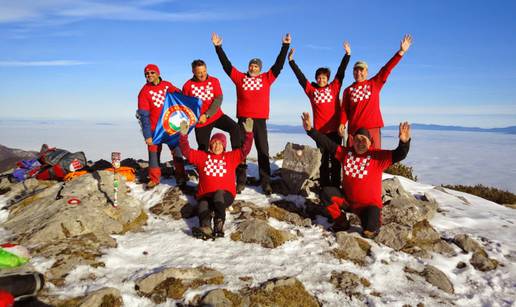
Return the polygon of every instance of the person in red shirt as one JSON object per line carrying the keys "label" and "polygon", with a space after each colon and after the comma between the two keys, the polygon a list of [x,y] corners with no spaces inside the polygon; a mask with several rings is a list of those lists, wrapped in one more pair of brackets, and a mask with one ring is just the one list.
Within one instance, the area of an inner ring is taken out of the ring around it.
{"label": "person in red shirt", "polygon": [[[250,151],[253,139],[253,120],[248,118],[243,125],[246,133],[244,142],[241,148],[227,152],[225,151],[226,145],[226,136],[220,132],[213,135],[209,143],[209,151],[204,151],[191,149],[188,142],[188,124],[184,120],[181,125],[180,147],[184,155],[198,170],[199,176],[198,190],[196,196],[198,203],[199,228],[193,229],[193,235],[205,239],[212,237],[224,237],[223,229],[225,220],[225,209],[231,205],[236,195],[235,170],[246,157]],[[213,229],[211,224],[213,212]]]}
{"label": "person in red shirt", "polygon": [[[149,162],[149,174],[150,180],[146,186],[147,189],[152,189],[160,183],[161,172],[160,165],[160,155],[162,148],[162,144],[154,144],[152,138],[160,117],[165,99],[167,93],[180,92],[180,90],[171,83],[167,81],[162,80],[158,66],[154,64],[148,64],[143,71],[147,82],[142,88],[138,96],[138,105],[137,116],[140,122],[144,138],[148,148]],[[184,167],[184,162],[180,152],[175,148],[169,147],[173,156],[173,160],[175,171],[175,175],[178,185],[183,185],[187,182]]]}
{"label": "person in red shirt", "polygon": [[195,134],[198,146],[198,150],[207,151],[208,145],[213,128],[217,128],[230,134],[232,149],[240,148],[241,144],[240,133],[238,124],[228,116],[222,112],[221,107],[223,97],[221,87],[218,79],[212,76],[208,75],[205,62],[202,60],[193,60],[192,67],[193,77],[184,83],[182,91],[184,95],[196,97],[202,100],[201,114],[198,122],[195,128]]}
{"label": "person in red shirt", "polygon": [[410,125],[406,122],[399,124],[399,144],[395,150],[383,150],[371,148],[371,137],[368,130],[364,128],[357,129],[354,134],[353,147],[345,147],[335,143],[323,134],[312,128],[309,114],[305,112],[302,117],[303,125],[308,135],[322,147],[329,151],[342,163],[343,171],[342,190],[332,187],[324,187],[321,193],[321,202],[325,205],[328,212],[335,222],[333,228],[336,232],[349,229],[349,224],[345,213],[341,213],[341,208],[354,213],[360,217],[364,237],[372,238],[378,233],[381,223],[381,210],[383,205],[381,196],[382,190],[382,172],[391,165],[404,159],[408,153],[410,147],[411,133]]}
{"label": "person in red shirt", "polygon": [[[344,78],[346,68],[350,58],[351,49],[349,43],[345,42],[343,45],[345,52],[333,81],[329,83],[330,77],[330,72],[329,68],[323,67],[318,68],[315,73],[316,82],[310,83],[294,61],[293,56],[295,48],[291,49],[288,56],[289,64],[310,101],[313,113],[313,122],[315,129],[324,134],[337,144],[342,144],[342,138],[338,132],[340,113],[340,103],[339,98],[342,82]],[[328,152],[322,149],[322,156],[320,170],[320,186],[331,186],[340,187],[341,170],[340,163]]]}
{"label": "person in red shirt", "polygon": [[412,37],[406,34],[401,41],[399,50],[373,78],[367,80],[368,74],[368,66],[366,62],[362,61],[356,62],[353,69],[353,74],[355,82],[345,89],[343,93],[342,110],[339,130],[340,136],[344,135],[346,121],[348,123],[348,146],[352,146],[353,142],[353,136],[358,128],[364,128],[368,130],[371,136],[372,148],[381,149],[381,129],[384,125],[380,109],[380,92],[393,68],[398,64],[402,57],[410,47],[412,43]]}
{"label": "person in red shirt", "polygon": [[[282,40],[282,48],[273,66],[266,72],[262,73],[262,62],[259,58],[254,58],[250,60],[247,73],[240,72],[230,62],[222,48],[222,38],[213,32],[212,39],[216,52],[225,72],[226,72],[236,86],[237,98],[237,111],[238,123],[241,127],[247,118],[252,118],[254,121],[253,131],[256,149],[258,154],[258,162],[260,181],[264,193],[268,195],[272,193],[272,189],[270,183],[270,176],[271,174],[269,156],[269,150],[266,121],[269,117],[270,105],[270,87],[279,75],[283,67],[291,40],[290,34],[286,34]],[[238,193],[244,189],[246,180],[246,166],[244,162],[237,170],[237,187]]]}

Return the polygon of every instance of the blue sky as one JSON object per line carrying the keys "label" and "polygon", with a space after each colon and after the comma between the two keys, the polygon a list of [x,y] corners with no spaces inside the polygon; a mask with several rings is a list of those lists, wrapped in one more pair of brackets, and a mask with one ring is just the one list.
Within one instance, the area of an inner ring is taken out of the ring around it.
{"label": "blue sky", "polygon": [[[235,115],[235,88],[221,68],[210,40],[210,33],[216,30],[223,38],[223,46],[234,65],[244,71],[250,58],[260,56],[266,68],[271,66],[280,48],[282,35],[291,32],[296,61],[308,78],[312,79],[316,67],[329,66],[334,73],[343,54],[342,42],[349,39],[353,55],[344,82],[346,86],[352,83],[351,64],[360,59],[369,62],[370,74],[374,74],[396,51],[404,33],[413,34],[414,44],[393,72],[381,95],[382,112],[387,125],[406,120],[413,122],[489,127],[516,125],[516,36],[513,32],[516,27],[516,1],[273,1],[178,1],[156,0],[134,1],[57,0],[39,1],[0,1],[0,118],[127,120],[133,120],[136,107],[136,96],[144,83],[143,68],[147,63],[159,64],[163,78],[180,87],[191,75],[190,64],[193,59],[202,58],[207,62],[209,74],[220,78],[224,94],[223,110],[230,115]],[[271,92],[271,123],[298,124],[300,112],[311,108],[287,63]]]}

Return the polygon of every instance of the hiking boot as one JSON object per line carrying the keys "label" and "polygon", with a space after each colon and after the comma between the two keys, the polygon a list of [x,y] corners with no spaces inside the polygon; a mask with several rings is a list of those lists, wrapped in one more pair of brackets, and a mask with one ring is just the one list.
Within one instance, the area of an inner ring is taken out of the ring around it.
{"label": "hiking boot", "polygon": [[261,185],[263,191],[266,196],[267,194],[267,196],[272,194],[272,188],[269,181],[268,180],[264,180]]}
{"label": "hiking boot", "polygon": [[225,221],[224,219],[216,218],[214,220],[214,236],[217,237],[224,237],[224,235],[225,235],[223,230]]}
{"label": "hiking boot", "polygon": [[160,184],[159,182],[151,181],[150,181],[146,184],[145,189],[146,190],[151,190],[153,189]]}
{"label": "hiking boot", "polygon": [[203,240],[207,240],[213,238],[213,232],[211,228],[212,227],[194,227],[192,230],[192,235],[195,237]]}
{"label": "hiking boot", "polygon": [[377,233],[373,231],[365,230],[364,230],[362,234],[364,238],[372,239],[376,237]]}
{"label": "hiking boot", "polygon": [[247,177],[246,168],[247,170],[247,165],[243,164],[241,164],[237,167],[236,172],[236,182],[237,180],[236,189],[237,193],[240,194],[245,188]]}
{"label": "hiking boot", "polygon": [[350,228],[350,224],[347,218],[345,213],[342,213],[334,222],[332,228],[334,232],[345,231],[349,229]]}

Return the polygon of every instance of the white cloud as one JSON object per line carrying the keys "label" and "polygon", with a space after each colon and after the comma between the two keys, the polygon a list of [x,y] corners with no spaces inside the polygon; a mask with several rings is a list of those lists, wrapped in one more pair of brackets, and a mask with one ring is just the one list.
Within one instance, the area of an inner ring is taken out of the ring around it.
{"label": "white cloud", "polygon": [[24,67],[45,66],[73,66],[89,64],[90,63],[80,61],[72,60],[51,60],[47,61],[0,61],[0,67]]}

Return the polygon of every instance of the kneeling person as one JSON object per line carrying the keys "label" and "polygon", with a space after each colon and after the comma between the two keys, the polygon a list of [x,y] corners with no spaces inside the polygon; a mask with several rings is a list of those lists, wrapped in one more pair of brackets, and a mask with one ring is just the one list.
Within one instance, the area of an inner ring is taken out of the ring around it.
{"label": "kneeling person", "polygon": [[391,165],[404,159],[409,151],[411,135],[410,125],[406,122],[399,124],[399,146],[394,150],[371,149],[371,137],[367,129],[360,128],[355,131],[353,146],[349,147],[340,146],[321,133],[311,127],[309,113],[302,113],[303,125],[309,136],[315,140],[317,144],[331,153],[341,162],[343,170],[342,190],[332,187],[324,187],[321,194],[321,201],[326,206],[328,212],[335,222],[334,231],[346,230],[350,226],[345,214],[341,212],[341,208],[354,213],[360,217],[364,236],[371,238],[377,234],[381,224],[382,194],[382,172]]}
{"label": "kneeling person", "polygon": [[[196,167],[199,173],[199,177],[198,190],[196,196],[198,203],[198,214],[200,227],[194,231],[194,235],[204,239],[215,236],[220,237],[224,236],[223,230],[225,219],[225,209],[231,205],[236,195],[236,185],[235,170],[245,159],[249,153],[252,145],[253,137],[253,120],[248,118],[244,125],[246,133],[244,142],[241,148],[227,152],[225,151],[226,143],[226,136],[220,132],[213,135],[209,143],[209,152],[191,149],[188,140],[188,125],[185,121],[181,123],[181,128],[180,147],[183,154],[188,160],[192,164]],[[213,227],[212,226],[212,216],[213,214]]]}

